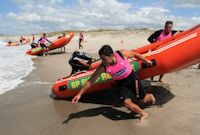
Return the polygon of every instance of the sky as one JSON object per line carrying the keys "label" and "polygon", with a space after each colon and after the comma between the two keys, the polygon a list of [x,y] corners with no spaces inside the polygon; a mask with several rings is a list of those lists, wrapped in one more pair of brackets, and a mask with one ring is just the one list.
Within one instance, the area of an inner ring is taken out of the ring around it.
{"label": "sky", "polygon": [[34,33],[49,32],[67,30],[86,30],[108,28],[112,29],[135,28],[163,29],[164,23],[168,20],[172,20],[174,23],[174,29],[182,30],[190,28],[195,25],[200,24],[200,0],[133,0],[0,0],[0,34],[11,35],[30,34]]}

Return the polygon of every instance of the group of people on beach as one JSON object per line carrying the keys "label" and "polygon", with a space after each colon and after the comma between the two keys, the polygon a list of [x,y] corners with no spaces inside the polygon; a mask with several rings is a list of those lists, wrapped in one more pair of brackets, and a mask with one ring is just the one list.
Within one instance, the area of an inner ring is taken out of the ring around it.
{"label": "group of people on beach", "polygon": [[[33,33],[32,35],[32,39],[31,48],[35,48],[39,46],[42,48],[43,52],[43,56],[44,56],[46,55],[44,54],[49,55],[49,49],[47,45],[46,46],[46,41],[50,43],[51,46],[52,44],[53,43],[49,40],[47,38],[45,33],[43,33],[43,36],[39,39],[37,43],[35,43],[35,37]],[[83,48],[82,44],[84,41],[84,36],[82,32],[80,32],[79,37],[79,49]],[[62,34],[62,35],[57,38],[59,39],[65,36],[67,34],[63,33]],[[63,47],[64,51],[65,53],[65,46],[63,46],[62,48],[61,46],[61,52]],[[21,37],[20,42],[22,39]]]}
{"label": "group of people on beach", "polygon": [[[133,51],[125,50],[119,50],[115,52],[113,50],[110,45],[105,45],[98,51],[99,55],[102,62],[95,71],[91,77],[87,82],[81,89],[77,95],[72,99],[72,103],[77,103],[80,99],[83,93],[93,86],[99,75],[103,72],[105,72],[109,74],[116,83],[117,85],[117,89],[119,96],[120,100],[122,100],[124,104],[124,106],[134,112],[139,114],[140,116],[140,121],[142,121],[146,118],[148,117],[148,113],[141,109],[134,101],[136,99],[142,102],[143,103],[147,103],[149,102],[153,104],[157,101],[156,100],[153,94],[149,93],[145,93],[144,89],[140,80],[135,72],[132,68],[130,64],[127,59],[131,58],[135,58],[139,60],[141,60],[150,65],[152,65],[152,62],[141,55]],[[171,21],[167,21],[164,28],[153,33],[148,39],[149,43],[157,42],[171,37],[178,32],[174,30],[172,30],[173,26],[173,22]],[[162,77],[165,75],[160,75],[159,81],[162,81]],[[151,79],[153,80],[153,76]]]}

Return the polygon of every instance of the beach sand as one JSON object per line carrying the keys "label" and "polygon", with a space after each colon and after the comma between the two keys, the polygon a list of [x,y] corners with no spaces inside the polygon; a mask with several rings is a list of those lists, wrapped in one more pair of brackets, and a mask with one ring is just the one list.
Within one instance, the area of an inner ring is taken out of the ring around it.
{"label": "beach sand", "polygon": [[[200,74],[200,70],[197,70],[195,66],[179,71],[171,73],[165,75],[163,79],[166,83],[150,82],[148,79],[142,82],[151,89],[157,98],[157,105],[145,107],[145,111],[149,113],[149,117],[142,123],[138,123],[137,115],[135,115],[125,108],[117,106],[120,103],[116,97],[116,94],[112,91],[103,91],[99,93],[84,96],[80,103],[72,105],[69,100],[55,100],[50,97],[51,89],[54,82],[59,78],[70,75],[71,68],[67,62],[73,51],[78,49],[77,36],[66,46],[66,53],[58,54],[59,50],[54,51],[54,53],[49,56],[33,58],[35,69],[28,76],[23,79],[26,80],[16,88],[0,96],[0,134],[3,135],[82,135],[100,135],[104,134],[115,135],[189,135],[199,135],[200,119],[200,94],[199,90]],[[138,30],[137,32],[129,31],[113,31],[92,32],[85,36],[87,41],[84,45],[84,49],[81,50],[97,55],[98,50],[102,44],[111,44],[115,50],[121,48],[132,49],[143,46],[148,43],[146,39],[151,32]],[[123,40],[123,44],[121,44],[121,40]]]}

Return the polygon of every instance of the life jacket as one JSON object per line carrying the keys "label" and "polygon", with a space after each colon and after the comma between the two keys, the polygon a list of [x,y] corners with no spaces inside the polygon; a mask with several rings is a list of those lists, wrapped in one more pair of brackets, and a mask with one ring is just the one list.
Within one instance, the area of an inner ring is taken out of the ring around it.
{"label": "life jacket", "polygon": [[45,44],[46,38],[47,37],[42,37],[40,41],[41,44]]}
{"label": "life jacket", "polygon": [[125,60],[122,55],[120,57],[121,52],[119,55],[117,52],[114,52],[114,54],[117,60],[117,63],[115,65],[111,65],[105,66],[107,74],[108,73],[111,77],[112,75],[113,80],[121,80],[126,78],[131,74],[132,70],[132,68],[128,60]]}
{"label": "life jacket", "polygon": [[172,37],[172,32],[171,32],[167,35],[165,35],[164,29],[159,36],[160,37],[156,38],[156,41],[161,41],[165,39],[165,38],[169,38]]}

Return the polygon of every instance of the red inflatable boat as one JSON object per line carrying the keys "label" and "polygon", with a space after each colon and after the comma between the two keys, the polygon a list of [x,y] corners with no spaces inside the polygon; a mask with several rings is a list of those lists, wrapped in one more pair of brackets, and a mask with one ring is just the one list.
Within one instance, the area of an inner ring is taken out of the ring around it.
{"label": "red inflatable boat", "polygon": [[[52,42],[52,44],[48,46],[48,45],[46,46],[50,49],[48,50],[53,50],[64,46],[69,43],[72,38],[73,38],[74,34],[73,32],[70,32],[68,33],[64,36]],[[31,55],[38,55],[42,53],[43,51],[41,47],[37,47],[32,49],[31,49],[26,52],[26,54]]]}
{"label": "red inflatable boat", "polygon": [[[142,47],[135,50],[133,50],[137,52],[144,55],[147,59],[152,60],[154,66],[149,66],[142,62],[143,61],[138,61],[134,59],[129,60],[133,68],[138,74],[140,79],[148,78],[153,76],[167,73],[186,68],[200,62],[200,25],[188,30],[175,35],[171,38]],[[77,94],[80,89],[91,76],[96,68],[100,62],[93,64],[92,70],[85,72],[80,72],[71,76],[60,79],[55,82],[52,89],[52,93],[55,97],[60,98],[64,98],[71,97]],[[103,89],[109,88],[116,84],[107,73],[102,73],[97,80],[95,85],[93,87],[86,91],[86,93],[94,92],[99,91]]]}

